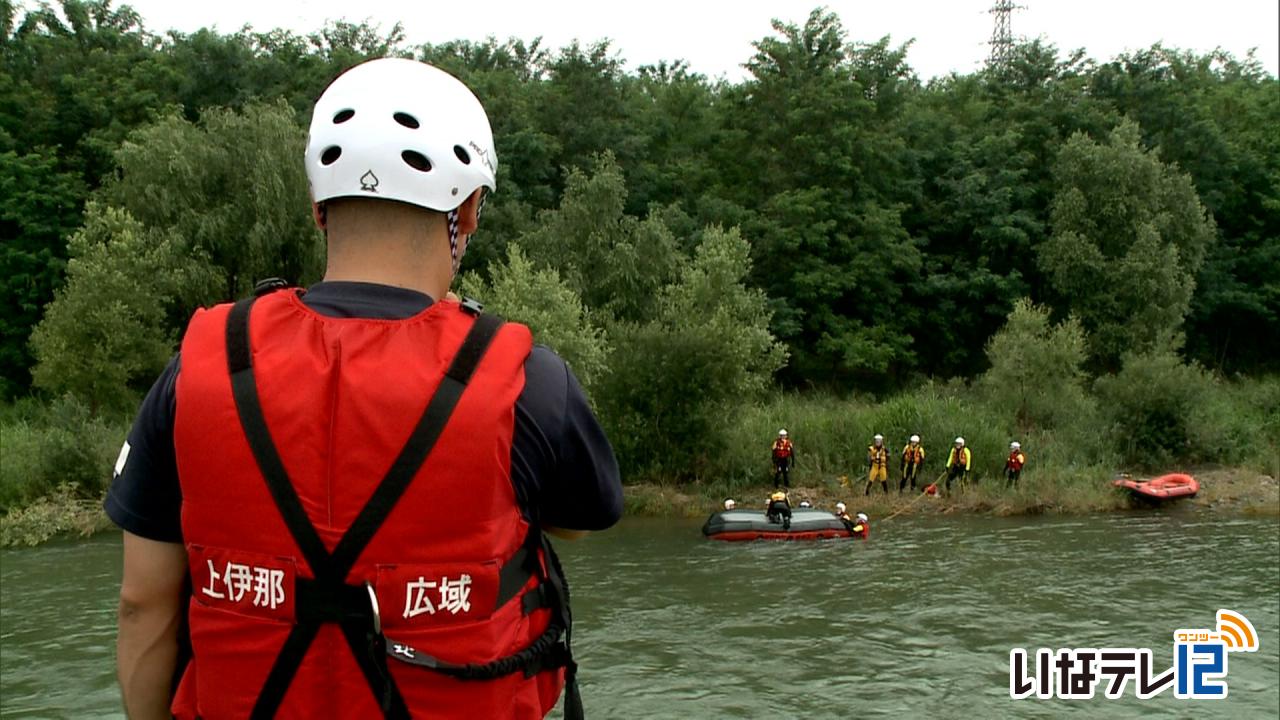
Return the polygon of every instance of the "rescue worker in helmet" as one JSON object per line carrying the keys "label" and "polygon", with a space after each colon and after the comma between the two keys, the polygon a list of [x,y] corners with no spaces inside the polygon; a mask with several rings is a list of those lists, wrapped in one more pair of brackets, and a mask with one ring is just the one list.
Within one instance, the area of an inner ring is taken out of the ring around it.
{"label": "rescue worker in helmet", "polygon": [[728,511],[732,511],[736,508],[736,504],[735,500],[731,498],[726,498],[723,504],[724,510]]}
{"label": "rescue worker in helmet", "polygon": [[780,429],[777,437],[774,441],[771,448],[771,457],[774,469],[774,488],[784,486],[789,489],[789,472],[794,462],[795,451],[786,429]]}
{"label": "rescue worker in helmet", "polygon": [[1018,441],[1013,441],[1010,445],[1010,452],[1005,465],[1006,478],[1008,486],[1016,487],[1017,483],[1026,460],[1025,456]]}
{"label": "rescue worker in helmet", "polygon": [[841,501],[836,503],[835,508],[835,514],[838,519],[840,519],[847,529],[852,530],[853,526],[853,519],[847,512],[847,505]]}
{"label": "rescue worker in helmet", "polygon": [[854,524],[851,530],[854,536],[859,538],[866,539],[869,535],[870,526],[869,522],[869,518],[864,512],[858,512],[855,517]]}
{"label": "rescue worker in helmet", "polygon": [[864,491],[864,496],[869,495],[872,489],[873,483],[879,482],[885,494],[888,495],[887,480],[887,473],[888,453],[887,448],[884,444],[884,437],[877,433],[873,439],[873,443],[868,448],[867,454],[868,472],[868,479]]}
{"label": "rescue worker in helmet", "polygon": [[770,496],[766,506],[766,517],[770,523],[781,523],[784,530],[788,530],[790,526],[792,517],[792,510],[786,493],[781,490],[775,490]]}
{"label": "rescue worker in helmet", "polygon": [[946,491],[950,493],[953,481],[959,480],[962,484],[967,482],[971,467],[971,453],[963,437],[957,437],[948,457],[947,464]]}
{"label": "rescue worker in helmet", "polygon": [[920,435],[911,435],[908,443],[903,449],[901,455],[901,477],[899,487],[900,495],[909,481],[912,492],[916,492],[917,482],[925,457],[925,451],[921,444]]}
{"label": "rescue worker in helmet", "polygon": [[324,279],[303,292],[273,281],[242,300],[196,311],[184,333],[180,351],[146,395],[118,461],[104,509],[123,532],[116,662],[127,717],[144,718],[544,718],[563,693],[566,717],[582,718],[569,639],[571,622],[563,575],[546,534],[579,534],[612,526],[622,513],[621,485],[613,452],[580,385],[565,362],[548,348],[533,345],[530,330],[447,296],[488,193],[496,188],[497,156],[487,115],[473,93],[455,77],[423,62],[386,57],[356,65],[332,81],[315,104],[304,157],[316,224],[326,235]]}
{"label": "rescue worker in helmet", "polygon": [[835,514],[854,537],[866,538],[869,531],[869,521],[867,515],[861,512],[857,513],[856,517],[851,517],[847,512],[846,504],[839,501],[836,505],[836,510]]}

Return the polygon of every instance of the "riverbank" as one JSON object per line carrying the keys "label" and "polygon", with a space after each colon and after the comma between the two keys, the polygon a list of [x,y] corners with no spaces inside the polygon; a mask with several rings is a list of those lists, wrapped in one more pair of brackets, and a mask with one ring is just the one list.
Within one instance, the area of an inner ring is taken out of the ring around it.
{"label": "riverbank", "polygon": [[[845,501],[850,512],[865,512],[874,519],[892,515],[965,513],[1004,516],[1052,514],[1086,514],[1134,509],[1128,493],[1112,487],[1110,475],[1094,472],[1066,479],[1047,479],[1028,474],[1016,489],[1006,489],[1002,480],[986,479],[949,497],[912,495],[909,488],[899,495],[895,483],[887,496],[878,488],[866,497],[863,478],[832,478],[817,482],[798,482],[789,493],[794,506],[806,500],[819,508],[833,508],[836,502]],[[1268,475],[1243,468],[1203,468],[1192,472],[1202,485],[1197,497],[1176,501],[1176,505],[1227,513],[1280,517],[1280,481]],[[625,488],[626,511],[628,515],[668,517],[702,517],[721,508],[725,495],[714,486],[639,484]],[[742,488],[731,494],[741,507],[763,504],[773,486],[763,484]]]}
{"label": "riverbank", "polygon": [[[1127,494],[1111,486],[1109,477],[1086,476],[1056,481],[1027,476],[1017,489],[1005,489],[1002,481],[986,480],[948,497],[913,495],[909,490],[899,495],[895,485],[887,496],[878,489],[868,496],[863,496],[863,480],[835,478],[816,483],[797,483],[790,493],[793,504],[806,500],[819,508],[830,508],[842,500],[851,512],[866,512],[874,519],[916,514],[983,514],[1001,516],[1056,514],[1083,514],[1129,510],[1133,507]],[[79,498],[71,485],[63,485],[54,493],[0,518],[0,547],[35,546],[58,537],[87,537],[114,527],[103,511],[101,499]],[[1202,484],[1197,497],[1178,501],[1177,505],[1219,512],[1280,518],[1280,480],[1243,468],[1211,468],[1192,472]],[[703,517],[720,508],[726,495],[714,485],[665,485],[648,483],[625,486],[626,515],[656,517]],[[762,503],[773,487],[760,485],[740,489],[732,495],[743,507]]]}

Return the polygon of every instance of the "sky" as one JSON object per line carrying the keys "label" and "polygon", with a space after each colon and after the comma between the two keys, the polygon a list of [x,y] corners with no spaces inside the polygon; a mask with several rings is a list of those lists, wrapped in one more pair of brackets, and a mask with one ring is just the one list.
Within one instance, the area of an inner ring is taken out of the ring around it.
{"label": "sky", "polygon": [[[741,65],[752,56],[752,42],[770,34],[773,17],[800,25],[820,0],[746,0],[713,2],[690,0],[642,0],[638,2],[612,2],[597,0],[484,0],[480,2],[425,0],[220,0],[211,3],[188,0],[115,0],[137,9],[152,32],[176,29],[187,33],[206,26],[230,33],[247,24],[261,31],[281,26],[303,34],[321,28],[326,20],[370,21],[388,29],[401,21],[410,44],[517,37],[528,41],[541,35],[544,47],[558,48],[575,39],[587,42],[607,38],[630,70],[662,60],[685,59],[694,72],[735,81],[746,75]],[[1014,37],[1048,40],[1064,52],[1083,47],[1097,61],[1160,42],[1168,46],[1204,52],[1220,47],[1240,57],[1253,47],[1267,72],[1277,76],[1280,59],[1280,1],[1262,0],[1016,0],[1023,7],[1012,15]],[[979,69],[987,54],[993,23],[988,0],[827,0],[826,5],[840,17],[851,40],[871,42],[890,34],[895,44],[915,38],[907,60],[923,79],[954,72],[966,73]]]}

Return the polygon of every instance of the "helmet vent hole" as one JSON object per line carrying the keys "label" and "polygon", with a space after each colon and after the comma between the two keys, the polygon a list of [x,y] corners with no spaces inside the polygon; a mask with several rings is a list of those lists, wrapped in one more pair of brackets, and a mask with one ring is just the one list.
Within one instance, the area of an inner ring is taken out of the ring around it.
{"label": "helmet vent hole", "polygon": [[342,124],[354,117],[355,111],[351,109],[344,109],[335,114],[333,118],[333,124]]}
{"label": "helmet vent hole", "polygon": [[325,166],[331,165],[338,160],[343,150],[338,146],[330,146],[323,151],[320,158],[321,164]]}
{"label": "helmet vent hole", "polygon": [[406,164],[421,172],[428,172],[433,168],[430,162],[423,154],[410,150],[406,150],[401,153],[402,158]]}
{"label": "helmet vent hole", "polygon": [[420,125],[419,121],[413,116],[409,114],[401,112],[397,112],[393,116],[396,122],[405,127],[412,129],[418,129]]}
{"label": "helmet vent hole", "polygon": [[461,145],[455,145],[453,149],[456,156],[463,164],[469,165],[471,162],[470,154]]}

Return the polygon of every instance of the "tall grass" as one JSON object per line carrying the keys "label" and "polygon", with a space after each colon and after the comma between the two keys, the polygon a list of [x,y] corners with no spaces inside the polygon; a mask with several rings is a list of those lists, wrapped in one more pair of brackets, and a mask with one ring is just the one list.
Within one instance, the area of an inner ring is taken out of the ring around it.
{"label": "tall grass", "polygon": [[1010,441],[1019,440],[1028,456],[1028,466],[1022,477],[1028,484],[1051,469],[1055,477],[1068,478],[1116,465],[1117,458],[1095,413],[1083,414],[1069,425],[1018,432],[1012,413],[991,406],[978,392],[964,385],[931,383],[879,403],[859,398],[844,399],[829,395],[781,394],[745,407],[727,421],[728,446],[711,481],[723,485],[726,491],[766,482],[770,477],[769,444],[780,428],[787,428],[797,450],[792,484],[829,485],[846,476],[860,488],[866,473],[866,453],[875,433],[884,435],[891,454],[890,480],[896,486],[899,453],[912,434],[920,434],[927,456],[920,477],[929,483],[942,473],[955,437],[963,436],[972,456],[972,473],[979,487],[1002,480]]}
{"label": "tall grass", "polygon": [[99,498],[109,484],[115,459],[128,432],[129,420],[123,417],[93,416],[85,405],[67,396],[45,404],[32,399],[24,399],[12,405],[0,407],[0,513],[30,505],[37,499],[55,495],[84,498]]}

